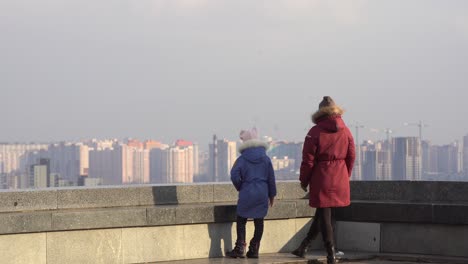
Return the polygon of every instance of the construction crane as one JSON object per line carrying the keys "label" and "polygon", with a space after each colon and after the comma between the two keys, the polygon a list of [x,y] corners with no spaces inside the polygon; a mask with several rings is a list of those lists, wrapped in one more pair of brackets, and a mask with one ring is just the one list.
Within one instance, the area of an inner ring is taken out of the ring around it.
{"label": "construction crane", "polygon": [[386,133],[387,151],[391,151],[391,135],[394,131],[392,129],[388,128],[383,129],[375,128],[370,128],[370,131],[376,133]]}
{"label": "construction crane", "polygon": [[393,132],[394,131],[389,128],[382,129],[374,128],[369,128],[370,131],[376,133],[385,133],[386,135],[386,139],[389,143],[390,139],[390,136]]}
{"label": "construction crane", "polygon": [[406,122],[405,121],[404,126],[417,126],[419,129],[419,138],[422,143],[422,141],[423,137],[422,139],[423,128],[429,126],[429,125],[425,123],[421,120],[417,123],[410,123]]}

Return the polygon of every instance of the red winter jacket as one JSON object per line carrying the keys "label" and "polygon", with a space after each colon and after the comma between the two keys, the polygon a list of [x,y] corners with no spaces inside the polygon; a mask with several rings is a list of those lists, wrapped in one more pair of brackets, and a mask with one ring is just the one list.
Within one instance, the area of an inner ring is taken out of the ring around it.
{"label": "red winter jacket", "polygon": [[349,206],[350,202],[350,188],[349,181],[354,163],[355,157],[355,149],[354,140],[349,129],[345,124],[341,117],[343,110],[336,106],[331,106],[322,108],[313,115],[313,120],[316,125],[310,129],[305,139],[303,150],[303,157],[300,170],[300,180],[302,185],[309,185],[309,206],[316,208],[339,207]]}

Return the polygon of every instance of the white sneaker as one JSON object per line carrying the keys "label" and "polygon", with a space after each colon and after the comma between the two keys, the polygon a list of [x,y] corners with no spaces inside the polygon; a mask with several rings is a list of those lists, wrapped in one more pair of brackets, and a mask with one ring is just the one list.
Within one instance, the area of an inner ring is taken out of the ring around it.
{"label": "white sneaker", "polygon": [[337,256],[344,256],[344,252],[340,251],[336,251],[335,254]]}

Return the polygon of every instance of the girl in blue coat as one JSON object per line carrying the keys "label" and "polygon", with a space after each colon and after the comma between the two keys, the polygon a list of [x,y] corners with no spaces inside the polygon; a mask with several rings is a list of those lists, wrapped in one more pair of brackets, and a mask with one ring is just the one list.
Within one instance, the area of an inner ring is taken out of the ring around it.
{"label": "girl in blue coat", "polygon": [[255,128],[249,130],[241,130],[240,137],[243,142],[239,149],[241,155],[236,161],[231,171],[231,179],[234,186],[239,192],[239,197],[237,205],[237,221],[236,225],[237,237],[235,248],[226,254],[233,258],[244,257],[245,249],[246,223],[248,218],[253,218],[255,227],[254,237],[250,241],[247,257],[252,258],[258,258],[259,247],[263,232],[264,218],[268,211],[268,207],[273,205],[276,194],[276,186],[273,168],[270,158],[266,154],[267,144],[257,139],[257,132]]}

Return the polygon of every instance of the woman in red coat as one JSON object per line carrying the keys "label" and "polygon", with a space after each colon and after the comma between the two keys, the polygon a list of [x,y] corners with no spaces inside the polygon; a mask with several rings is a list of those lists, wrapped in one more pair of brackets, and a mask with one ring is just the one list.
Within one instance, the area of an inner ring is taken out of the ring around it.
{"label": "woman in red coat", "polygon": [[329,96],[325,96],[320,104],[317,112],[313,114],[312,120],[316,125],[311,128],[305,139],[303,150],[303,156],[300,171],[300,177],[301,187],[306,191],[309,185],[309,206],[317,208],[313,223],[307,236],[298,248],[291,253],[304,258],[307,248],[311,242],[318,234],[321,230],[327,253],[327,263],[335,263],[335,251],[333,238],[332,215],[332,209],[336,207],[344,207],[350,205],[350,186],[349,182],[355,158],[355,147],[353,138],[349,129],[345,124],[341,117],[344,111],[338,106],[334,102]]}

